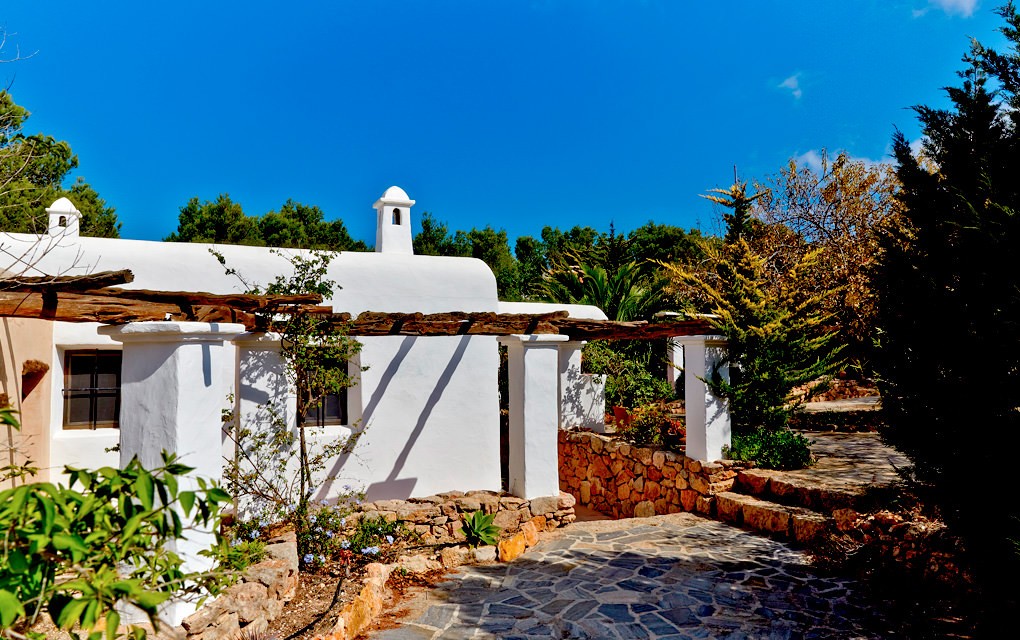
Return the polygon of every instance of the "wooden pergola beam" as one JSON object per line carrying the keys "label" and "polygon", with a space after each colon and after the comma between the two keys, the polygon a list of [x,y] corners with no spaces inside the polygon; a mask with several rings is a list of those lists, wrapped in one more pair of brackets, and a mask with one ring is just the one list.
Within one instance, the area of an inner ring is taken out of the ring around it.
{"label": "wooden pergola beam", "polygon": [[225,306],[195,306],[185,311],[177,304],[142,301],[97,295],[66,293],[22,293],[5,291],[0,293],[0,317],[34,318],[70,322],[95,322],[109,324],[123,324],[131,322],[172,320],[177,321],[222,322],[240,322],[251,327],[255,326],[254,315]]}
{"label": "wooden pergola beam", "polygon": [[134,278],[133,273],[129,270],[99,272],[87,275],[65,276],[17,276],[0,279],[0,291],[21,292],[25,293],[38,292],[79,292],[124,284],[133,282]]}

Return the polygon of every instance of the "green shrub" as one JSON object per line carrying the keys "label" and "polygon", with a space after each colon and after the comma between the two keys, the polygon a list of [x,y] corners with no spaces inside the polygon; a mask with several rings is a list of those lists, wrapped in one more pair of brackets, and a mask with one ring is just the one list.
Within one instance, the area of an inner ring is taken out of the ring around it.
{"label": "green shrub", "polygon": [[228,543],[223,540],[216,554],[217,566],[234,571],[241,571],[264,560],[267,554],[265,542],[258,539],[252,540],[236,539]]}
{"label": "green shrub", "polygon": [[464,518],[461,530],[464,535],[469,546],[474,547],[482,545],[492,545],[497,543],[500,527],[493,525],[495,514],[486,515],[481,510],[477,510],[472,514]]}
{"label": "green shrub", "polygon": [[606,341],[595,340],[585,344],[582,360],[582,368],[585,373],[602,374],[607,375],[605,391],[607,407],[617,406],[635,407],[654,402],[673,399],[674,391],[664,377],[664,373],[657,372],[665,366],[657,366],[655,345],[648,341],[634,341],[629,344],[614,345]]}
{"label": "green shrub", "polygon": [[673,416],[667,405],[660,403],[654,403],[639,407],[632,412],[630,427],[618,431],[619,435],[631,442],[640,446],[659,445],[670,450],[679,451],[686,435],[684,423],[679,419]]}
{"label": "green shrub", "polygon": [[806,468],[811,462],[810,441],[803,436],[788,429],[766,429],[760,428],[749,433],[740,434],[734,433],[732,437],[732,444],[727,453],[729,459],[751,461],[760,467],[768,469],[787,470]]}
{"label": "green shrub", "polygon": [[[163,466],[149,472],[134,458],[122,469],[105,467],[95,471],[66,467],[70,486],[50,483],[28,483],[0,493],[0,635],[22,637],[43,611],[62,629],[78,628],[91,640],[99,640],[105,627],[107,638],[113,638],[121,619],[114,605],[119,602],[135,605],[146,613],[155,626],[158,608],[175,594],[203,594],[224,584],[222,578],[209,574],[184,574],[181,559],[168,545],[184,535],[182,516],[192,516],[198,526],[216,526],[220,505],[231,501],[224,491],[200,478],[198,491],[179,491],[177,479],[193,470],[177,462],[174,455],[163,453]],[[145,633],[136,628],[130,634],[139,637]]]}

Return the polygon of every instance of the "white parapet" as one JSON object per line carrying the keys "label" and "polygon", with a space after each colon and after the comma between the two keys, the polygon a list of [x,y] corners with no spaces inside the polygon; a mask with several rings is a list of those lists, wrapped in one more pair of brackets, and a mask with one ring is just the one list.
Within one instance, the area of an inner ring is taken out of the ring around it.
{"label": "white parapet", "polygon": [[559,425],[561,429],[589,429],[596,432],[605,432],[605,375],[583,374],[581,368],[583,341],[568,341],[559,343],[559,368],[560,418]]}
{"label": "white parapet", "polygon": [[560,345],[569,340],[568,336],[554,335],[510,335],[499,339],[508,349],[509,401],[509,489],[514,495],[526,499],[559,494],[558,463],[558,433],[561,407],[559,388],[559,375]]}
{"label": "white parapet", "polygon": [[[135,456],[149,469],[162,465],[161,451],[177,453],[181,463],[194,467],[194,471],[179,480],[179,490],[197,490],[199,476],[219,481],[222,471],[222,413],[233,390],[235,366],[235,350],[231,340],[246,330],[241,324],[184,322],[141,322],[124,325],[100,327],[98,331],[123,344],[122,382],[120,420],[120,453],[122,467]],[[177,542],[173,548],[184,560],[183,570],[187,572],[209,570],[214,560],[197,554],[215,543],[215,532],[195,526],[184,517],[186,538]],[[194,610],[194,602],[173,602],[160,613],[164,620],[175,626]]]}
{"label": "white parapet", "polygon": [[703,461],[714,461],[722,459],[724,448],[729,446],[731,441],[731,428],[728,402],[715,394],[705,381],[717,375],[724,380],[730,379],[726,364],[726,339],[721,336],[701,335],[679,337],[675,339],[683,349],[686,419],[686,456]]}

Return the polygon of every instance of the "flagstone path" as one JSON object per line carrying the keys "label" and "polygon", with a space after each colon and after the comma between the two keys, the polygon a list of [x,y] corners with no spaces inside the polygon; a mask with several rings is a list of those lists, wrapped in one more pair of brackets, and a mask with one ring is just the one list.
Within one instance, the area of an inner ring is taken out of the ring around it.
{"label": "flagstone path", "polygon": [[437,588],[419,595],[411,607],[415,613],[401,627],[371,633],[372,640],[499,638],[507,640],[541,638],[644,639],[728,638],[733,639],[837,638],[842,639],[900,637],[888,629],[877,604],[851,579],[828,576],[809,565],[806,554],[789,546],[728,525],[685,513],[651,518],[575,523],[546,537],[513,563],[463,567]]}

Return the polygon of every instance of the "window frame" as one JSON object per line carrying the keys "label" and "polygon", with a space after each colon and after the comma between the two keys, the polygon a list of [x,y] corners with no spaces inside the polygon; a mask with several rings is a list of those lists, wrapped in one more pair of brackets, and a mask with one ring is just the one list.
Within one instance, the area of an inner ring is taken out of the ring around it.
{"label": "window frame", "polygon": [[[341,389],[338,393],[328,393],[323,396],[316,407],[305,412],[304,427],[320,427],[349,426],[351,412],[349,387]],[[335,417],[323,416],[323,409],[330,398],[337,398],[339,410],[339,415]],[[345,360],[341,365],[349,377],[350,374],[350,360]]]}
{"label": "window frame", "polygon": [[[85,348],[64,349],[63,356],[62,421],[62,431],[94,431],[100,429],[119,429],[119,418],[122,395],[123,352],[118,349]],[[74,373],[85,373],[81,371],[72,372],[72,359],[90,355],[94,358],[90,375],[90,387],[71,387],[71,378]],[[86,393],[89,401],[89,420],[84,422],[72,422],[70,414],[71,409],[70,398],[74,393]],[[116,358],[118,362],[116,373],[116,385],[112,387],[98,387],[98,378],[100,374],[99,362],[101,358]],[[111,420],[97,420],[98,399],[113,391],[115,417]]]}

